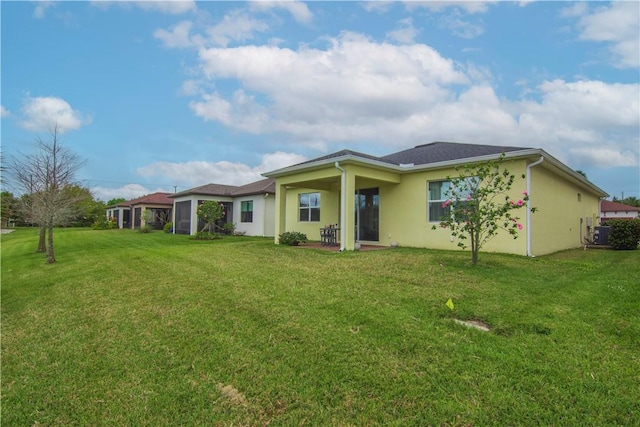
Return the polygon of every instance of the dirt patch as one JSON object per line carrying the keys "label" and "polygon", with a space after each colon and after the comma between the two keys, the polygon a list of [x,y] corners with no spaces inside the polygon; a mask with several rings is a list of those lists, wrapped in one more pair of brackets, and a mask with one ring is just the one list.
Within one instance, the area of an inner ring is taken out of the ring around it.
{"label": "dirt patch", "polygon": [[473,328],[486,332],[490,331],[490,327],[486,324],[480,321],[476,320],[465,321],[457,319],[454,319],[455,322],[464,326]]}
{"label": "dirt patch", "polygon": [[217,387],[221,394],[227,398],[233,404],[242,406],[246,406],[248,402],[245,396],[241,393],[234,387],[230,385],[217,384]]}

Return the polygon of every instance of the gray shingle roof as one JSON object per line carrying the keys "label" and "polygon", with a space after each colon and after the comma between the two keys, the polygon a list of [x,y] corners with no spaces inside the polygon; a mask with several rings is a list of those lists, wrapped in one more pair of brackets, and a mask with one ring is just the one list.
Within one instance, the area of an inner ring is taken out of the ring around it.
{"label": "gray shingle roof", "polygon": [[313,159],[294,165],[298,166],[350,155],[356,157],[397,165],[403,164],[424,165],[434,163],[498,154],[505,152],[509,152],[530,149],[521,147],[469,144],[446,142],[432,142],[395,153],[380,157],[370,155],[350,150],[343,150]]}
{"label": "gray shingle roof", "polygon": [[275,194],[275,181],[272,179],[265,179],[251,183],[241,186],[237,186],[211,183],[176,193],[169,196],[169,197],[173,198],[190,195],[225,196],[230,197],[267,193]]}
{"label": "gray shingle roof", "polygon": [[416,147],[381,157],[380,160],[396,164],[406,164],[423,165],[433,163],[484,156],[522,150],[526,150],[529,148],[502,146],[468,144],[445,142],[432,142],[432,143],[416,146]]}
{"label": "gray shingle roof", "polygon": [[223,196],[232,196],[233,192],[239,188],[236,186],[211,183],[176,193],[171,195],[172,198],[179,197],[187,195],[200,195]]}
{"label": "gray shingle roof", "polygon": [[295,166],[302,165],[314,162],[322,161],[349,155],[363,158],[371,160],[381,161],[385,162],[382,158],[350,150],[345,149],[340,151],[323,156],[306,161],[295,165]]}
{"label": "gray shingle roof", "polygon": [[264,179],[259,181],[244,185],[236,189],[233,193],[234,196],[252,195],[255,194],[270,193],[275,194],[275,180],[271,179]]}

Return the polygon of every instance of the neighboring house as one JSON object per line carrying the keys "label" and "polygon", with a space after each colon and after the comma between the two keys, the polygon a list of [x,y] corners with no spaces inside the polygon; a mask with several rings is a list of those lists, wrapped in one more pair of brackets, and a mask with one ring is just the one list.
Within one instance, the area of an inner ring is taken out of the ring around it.
{"label": "neighboring house", "polygon": [[106,207],[106,216],[108,220],[112,220],[116,222],[119,229],[127,228],[131,228],[131,209],[128,202],[123,202],[118,204]]}
{"label": "neighboring house", "polygon": [[601,225],[606,225],[606,222],[611,219],[631,219],[640,217],[640,208],[632,206],[626,205],[616,202],[606,200],[602,200],[600,208],[600,219]]}
{"label": "neighboring house", "polygon": [[197,206],[205,201],[217,201],[221,203],[224,209],[224,215],[217,225],[221,227],[226,223],[234,223],[236,231],[253,236],[274,236],[275,212],[275,180],[266,179],[242,186],[238,186],[215,184],[208,184],[170,195],[174,203],[174,233],[195,235],[205,225],[197,218]]}
{"label": "neighboring house", "polygon": [[123,202],[107,208],[107,218],[113,218],[118,224],[118,228],[129,228],[136,229],[145,225],[144,214],[145,209],[153,211],[153,220],[148,224],[154,229],[162,229],[165,223],[169,222],[172,216],[173,200],[168,197],[170,193],[157,192],[135,199]]}
{"label": "neighboring house", "polygon": [[320,228],[328,224],[338,224],[342,250],[354,250],[356,242],[385,246],[397,245],[441,249],[457,249],[457,242],[447,229],[431,227],[438,224],[443,213],[444,191],[447,186],[447,176],[457,175],[454,167],[498,158],[504,151],[506,158],[503,166],[518,177],[526,173],[527,179],[516,181],[509,197],[517,200],[522,198],[522,192],[527,191],[530,196],[530,206],[538,210],[533,214],[525,207],[517,213],[523,226],[518,239],[514,239],[506,232],[500,233],[484,246],[482,250],[533,256],[581,246],[585,235],[598,216],[600,199],[608,195],[604,191],[541,149],[435,142],[380,157],[345,150],[263,174],[276,180],[275,213],[275,236],[287,231],[305,232],[310,240],[320,240]]}

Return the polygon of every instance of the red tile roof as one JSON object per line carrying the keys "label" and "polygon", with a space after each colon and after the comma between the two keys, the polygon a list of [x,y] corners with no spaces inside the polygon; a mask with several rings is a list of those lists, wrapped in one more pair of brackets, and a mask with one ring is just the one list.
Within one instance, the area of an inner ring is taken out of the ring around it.
{"label": "red tile roof", "polygon": [[640,211],[640,208],[632,206],[626,205],[616,202],[605,200],[603,200],[601,204],[601,212],[620,212]]}
{"label": "red tile roof", "polygon": [[173,206],[173,200],[167,197],[172,193],[156,192],[142,197],[124,202],[123,205],[131,206],[136,205],[143,204],[152,205],[166,205]]}

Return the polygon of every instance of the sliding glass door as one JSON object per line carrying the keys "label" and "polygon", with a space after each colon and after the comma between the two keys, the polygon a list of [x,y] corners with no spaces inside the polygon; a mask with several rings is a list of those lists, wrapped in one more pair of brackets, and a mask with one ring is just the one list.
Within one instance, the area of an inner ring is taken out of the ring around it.
{"label": "sliding glass door", "polygon": [[356,220],[356,241],[370,241],[375,242],[379,241],[379,188],[364,189],[356,190],[355,212]]}

